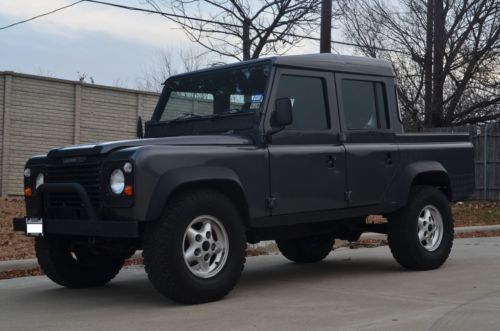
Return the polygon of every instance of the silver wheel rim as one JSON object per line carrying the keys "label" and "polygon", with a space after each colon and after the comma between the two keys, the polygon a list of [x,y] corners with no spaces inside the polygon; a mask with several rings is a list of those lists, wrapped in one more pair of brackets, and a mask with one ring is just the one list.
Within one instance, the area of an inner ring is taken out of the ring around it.
{"label": "silver wheel rim", "polygon": [[430,252],[434,251],[440,246],[443,236],[443,220],[441,214],[436,207],[431,205],[428,205],[423,208],[419,214],[417,230],[418,230],[418,237],[419,241],[423,248]]}
{"label": "silver wheel rim", "polygon": [[210,278],[218,274],[224,266],[227,260],[229,245],[227,232],[221,222],[215,217],[207,215],[202,215],[191,221],[184,234],[183,243],[183,254],[184,260],[189,271],[196,276],[202,278]]}

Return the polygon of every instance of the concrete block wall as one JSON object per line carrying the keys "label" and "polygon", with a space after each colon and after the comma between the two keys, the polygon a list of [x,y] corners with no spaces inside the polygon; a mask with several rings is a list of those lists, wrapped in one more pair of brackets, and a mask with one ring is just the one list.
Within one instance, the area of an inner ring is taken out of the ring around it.
{"label": "concrete block wall", "polygon": [[149,119],[157,102],[159,94],[83,83],[79,82],[8,72],[0,72],[0,196],[22,195],[22,175],[25,162],[33,155],[46,154],[49,149],[68,145],[122,139],[130,139],[135,137],[137,116],[141,115],[145,119]]}

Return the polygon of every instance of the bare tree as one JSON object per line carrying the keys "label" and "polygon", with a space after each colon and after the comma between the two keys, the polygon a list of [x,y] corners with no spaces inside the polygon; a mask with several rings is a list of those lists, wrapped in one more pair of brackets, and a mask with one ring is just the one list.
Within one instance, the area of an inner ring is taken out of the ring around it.
{"label": "bare tree", "polygon": [[91,76],[86,72],[79,72],[78,70],[77,74],[79,82],[91,84],[95,84],[95,81],[93,77]]}
{"label": "bare tree", "polygon": [[42,67],[38,67],[37,72],[36,70],[36,75],[41,76],[55,78],[56,76],[54,72],[50,70],[41,68]]}
{"label": "bare tree", "polygon": [[129,88],[129,83],[128,79],[118,78],[114,78],[116,79],[113,79],[111,86],[121,88],[125,88],[125,89]]}
{"label": "bare tree", "polygon": [[304,36],[308,36],[318,28],[321,0],[180,0],[145,0],[156,10],[162,12],[167,10],[185,18],[166,16],[180,25],[190,39],[199,44],[209,51],[222,56],[242,60],[255,59],[267,54],[282,54],[302,41]]}
{"label": "bare tree", "polygon": [[454,126],[488,121],[500,117],[500,4],[499,0],[403,0],[395,1],[373,0],[365,2],[354,2],[342,0],[344,13],[343,19],[345,36],[359,45],[358,51],[370,56],[385,58],[392,61],[399,80],[399,92],[406,119],[410,125],[417,128],[424,127]]}
{"label": "bare tree", "polygon": [[142,90],[149,91],[160,92],[162,88],[162,84],[171,76],[182,73],[198,70],[210,65],[210,62],[206,60],[202,53],[193,48],[187,47],[180,49],[177,53],[173,53],[170,51],[165,49],[158,52],[156,61],[148,68],[145,71],[142,78],[137,81],[137,88]]}

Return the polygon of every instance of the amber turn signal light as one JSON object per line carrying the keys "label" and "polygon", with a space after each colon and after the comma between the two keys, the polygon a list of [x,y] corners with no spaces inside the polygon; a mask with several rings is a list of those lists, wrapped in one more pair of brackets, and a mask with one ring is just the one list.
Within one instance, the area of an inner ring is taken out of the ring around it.
{"label": "amber turn signal light", "polygon": [[33,193],[32,189],[29,187],[28,187],[24,189],[24,193],[25,197],[31,197]]}
{"label": "amber turn signal light", "polygon": [[129,197],[133,195],[133,189],[132,185],[126,185],[124,189],[124,191],[123,191],[125,196],[129,196]]}

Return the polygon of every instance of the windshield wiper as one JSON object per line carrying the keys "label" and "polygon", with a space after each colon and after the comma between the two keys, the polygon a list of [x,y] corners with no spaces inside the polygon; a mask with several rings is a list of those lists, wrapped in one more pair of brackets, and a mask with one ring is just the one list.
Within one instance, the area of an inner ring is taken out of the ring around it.
{"label": "windshield wiper", "polygon": [[184,113],[182,114],[176,118],[172,119],[165,123],[172,123],[189,119],[194,118],[202,118],[203,116],[197,114],[191,113]]}
{"label": "windshield wiper", "polygon": [[228,117],[240,115],[253,113],[253,112],[248,110],[234,109],[230,109],[230,110],[225,112],[219,113],[214,114],[209,116],[208,118],[213,119],[215,118]]}
{"label": "windshield wiper", "polygon": [[241,110],[235,109],[231,109],[230,111],[219,113],[204,116],[192,113],[184,113],[179,116],[178,117],[168,121],[164,122],[166,124],[174,123],[184,121],[191,119],[204,119],[209,120],[228,117],[252,113],[251,111]]}

